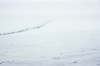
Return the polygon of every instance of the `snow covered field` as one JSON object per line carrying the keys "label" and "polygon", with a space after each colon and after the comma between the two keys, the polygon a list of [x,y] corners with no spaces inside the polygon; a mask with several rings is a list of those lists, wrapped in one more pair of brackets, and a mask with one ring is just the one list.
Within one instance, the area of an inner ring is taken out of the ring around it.
{"label": "snow covered field", "polygon": [[[27,0],[0,0],[0,66],[100,66],[100,1],[98,0],[29,0],[31,1]],[[50,22],[45,25],[38,25],[42,23],[49,20],[51,20]],[[35,27],[36,27],[40,29],[31,29]]]}
{"label": "snow covered field", "polygon": [[31,34],[25,34],[21,33],[17,34],[2,36],[0,36],[0,66],[100,66],[100,35],[100,30],[93,30],[89,31],[73,31],[65,32],[49,33]]}

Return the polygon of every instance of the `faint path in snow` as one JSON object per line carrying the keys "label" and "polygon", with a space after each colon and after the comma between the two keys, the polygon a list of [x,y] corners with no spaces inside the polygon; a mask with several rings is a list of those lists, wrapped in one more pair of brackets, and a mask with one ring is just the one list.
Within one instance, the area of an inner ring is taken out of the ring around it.
{"label": "faint path in snow", "polygon": [[0,35],[7,35],[11,34],[18,33],[31,30],[34,29],[38,29],[44,26],[51,21],[53,20],[49,20],[45,22],[44,22],[38,26],[36,27],[28,28],[17,31],[7,32],[8,33],[3,33],[1,34],[0,32]]}

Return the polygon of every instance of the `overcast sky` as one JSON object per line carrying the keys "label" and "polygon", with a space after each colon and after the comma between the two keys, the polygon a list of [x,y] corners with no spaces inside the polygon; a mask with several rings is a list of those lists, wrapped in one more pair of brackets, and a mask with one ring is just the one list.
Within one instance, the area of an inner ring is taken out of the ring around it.
{"label": "overcast sky", "polygon": [[71,1],[65,0],[67,1],[61,0],[48,0],[44,1],[42,0],[34,1],[36,0],[24,1],[20,0],[18,1],[13,1],[15,0],[11,1],[1,0],[0,3],[0,33],[7,32],[15,31],[27,28],[30,28],[38,25],[47,20],[54,20],[52,21],[42,28],[38,29],[38,31],[42,32],[47,32],[45,31],[50,32],[63,31],[78,30],[91,30],[100,29],[100,1],[98,0],[69,0]]}

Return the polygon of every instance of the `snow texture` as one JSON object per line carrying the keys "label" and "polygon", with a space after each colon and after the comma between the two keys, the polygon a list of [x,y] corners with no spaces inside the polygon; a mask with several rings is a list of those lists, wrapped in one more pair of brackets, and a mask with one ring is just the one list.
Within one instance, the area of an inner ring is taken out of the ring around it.
{"label": "snow texture", "polygon": [[99,42],[100,36],[100,31],[98,30],[93,30],[91,31],[73,31],[65,32],[49,33],[31,34],[19,34],[21,33],[16,34],[1,36],[0,37],[0,66],[100,66],[100,40]]}

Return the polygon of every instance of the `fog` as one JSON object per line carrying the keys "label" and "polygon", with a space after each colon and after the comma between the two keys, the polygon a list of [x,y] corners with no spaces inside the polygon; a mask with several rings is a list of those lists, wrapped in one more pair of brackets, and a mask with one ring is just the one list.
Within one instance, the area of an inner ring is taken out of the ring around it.
{"label": "fog", "polygon": [[[0,0],[0,66],[100,66],[100,1],[98,0],[30,0],[26,1],[20,0]],[[30,29],[31,27],[31,31]]]}
{"label": "fog", "polygon": [[42,23],[48,20],[53,20],[45,26],[37,30],[32,30],[33,32],[37,31],[38,33],[41,32],[57,32],[68,31],[85,30],[95,30],[100,29],[100,1],[98,0],[69,0],[71,1],[67,0],[66,1],[62,0],[64,1],[57,0],[59,1],[55,0],[54,1],[46,0],[48,1],[42,0],[44,1],[40,0],[36,1],[35,0],[27,1],[18,1],[14,0],[16,1],[11,1],[1,0],[0,3],[0,33],[15,31],[27,28],[29,28],[37,26]]}

